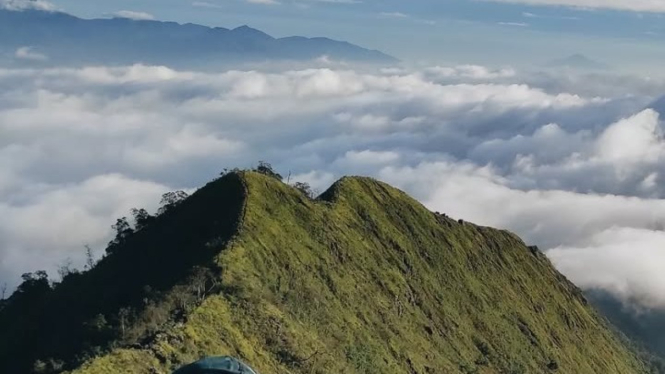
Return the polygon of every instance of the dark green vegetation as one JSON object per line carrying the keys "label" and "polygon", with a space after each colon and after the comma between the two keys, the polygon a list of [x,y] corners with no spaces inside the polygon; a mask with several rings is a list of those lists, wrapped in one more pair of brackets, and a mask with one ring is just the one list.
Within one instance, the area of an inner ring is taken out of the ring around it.
{"label": "dark green vegetation", "polygon": [[259,168],[259,172],[230,172],[182,201],[178,195],[157,217],[137,215],[144,224],[137,231],[120,220],[115,226],[118,233],[106,257],[85,273],[71,273],[55,288],[40,273],[29,276],[18,291],[0,308],[0,373],[56,372],[95,373],[164,373],[206,355],[233,355],[241,358],[262,373],[512,373],[646,373],[651,370],[589,306],[580,291],[555,270],[545,256],[510,233],[457,221],[431,212],[399,190],[367,178],[343,178],[315,201],[306,195],[307,188],[296,189],[279,181],[280,176]]}

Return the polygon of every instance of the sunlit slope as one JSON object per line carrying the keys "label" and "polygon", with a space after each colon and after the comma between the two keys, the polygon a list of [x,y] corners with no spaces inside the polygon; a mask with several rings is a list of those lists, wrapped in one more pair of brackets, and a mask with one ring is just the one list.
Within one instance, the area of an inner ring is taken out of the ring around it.
{"label": "sunlit slope", "polygon": [[242,173],[247,196],[239,236],[226,248],[221,250],[215,261],[221,269],[221,293],[208,297],[182,324],[168,328],[145,347],[115,350],[86,364],[78,373],[165,372],[181,363],[209,354],[229,354],[242,357],[262,373],[547,373],[638,373],[647,371],[637,357],[612,333],[594,311],[587,306],[581,292],[556,271],[542,254],[532,251],[513,233],[461,223],[433,214],[401,191],[367,178],[343,178],[315,202],[275,179],[254,173]]}

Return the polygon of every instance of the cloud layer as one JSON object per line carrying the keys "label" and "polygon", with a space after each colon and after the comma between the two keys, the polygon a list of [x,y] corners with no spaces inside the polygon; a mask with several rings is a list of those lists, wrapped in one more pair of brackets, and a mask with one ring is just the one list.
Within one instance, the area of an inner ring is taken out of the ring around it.
{"label": "cloud layer", "polygon": [[164,67],[137,65],[119,68],[93,67],[78,69],[0,69],[0,281],[15,284],[21,272],[45,268],[52,271],[69,257],[81,264],[86,243],[100,253],[110,236],[110,225],[133,207],[146,207],[154,211],[160,195],[168,190],[197,187],[226,167],[249,166],[259,160],[270,160],[279,170],[322,191],[338,177],[348,174],[369,174],[407,190],[432,209],[475,222],[514,230],[529,242],[547,250],[555,264],[582,287],[605,289],[624,300],[649,307],[665,307],[665,299],[659,291],[665,286],[665,279],[658,270],[665,241],[665,187],[665,143],[654,93],[665,88],[663,83],[628,77],[521,74],[510,68],[495,69],[470,65],[413,70],[398,68],[375,71],[347,67],[292,70],[273,69],[211,73],[177,71]]}
{"label": "cloud layer", "polygon": [[665,1],[661,0],[482,0],[486,1],[543,6],[563,6],[584,9],[607,9],[640,12],[650,12],[661,13],[665,12]]}

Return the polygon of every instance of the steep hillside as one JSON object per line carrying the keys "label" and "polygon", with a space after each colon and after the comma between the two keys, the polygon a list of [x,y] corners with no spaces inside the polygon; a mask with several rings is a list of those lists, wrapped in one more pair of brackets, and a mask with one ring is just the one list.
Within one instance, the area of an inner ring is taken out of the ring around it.
{"label": "steep hillside", "polygon": [[[175,316],[185,312],[179,305],[189,302],[195,292],[182,292],[181,288],[200,275],[197,265],[210,263],[219,250],[236,231],[243,205],[244,191],[238,175],[229,175],[225,179],[210,183],[178,206],[164,212],[149,225],[126,238],[118,245],[107,249],[108,255],[91,270],[84,273],[72,272],[54,289],[43,276],[36,274],[27,279],[8,300],[0,303],[0,373],[27,373],[35,367],[46,367],[36,372],[58,372],[72,364],[103,352],[115,346],[133,344],[160,329]],[[47,365],[34,365],[38,362]]]}
{"label": "steep hillside", "polygon": [[[89,272],[78,276],[87,285],[104,280],[98,294],[76,296],[64,283],[42,301],[47,308],[64,300],[85,305],[87,315],[70,319],[69,324],[90,326],[90,320],[101,314],[116,333],[100,343],[89,343],[78,353],[53,350],[59,332],[48,323],[38,324],[21,346],[6,343],[7,325],[25,329],[27,321],[8,321],[7,310],[20,304],[12,301],[0,314],[0,373],[12,367],[12,356],[36,344],[42,347],[25,360],[39,360],[37,370],[58,371],[53,362],[76,373],[168,373],[177,366],[205,355],[229,354],[241,357],[263,374],[280,373],[646,373],[650,370],[589,306],[579,290],[558,273],[540,252],[527,246],[514,234],[461,222],[431,212],[399,190],[367,178],[343,178],[315,201],[270,176],[247,172],[233,173],[207,186],[136,234]],[[106,310],[95,310],[95,300],[115,293],[128,296],[105,302]],[[130,299],[147,286],[160,292],[141,301]],[[135,273],[147,273],[135,281],[113,285],[114,280]],[[185,268],[205,266],[210,270],[186,273]],[[132,305],[132,313],[117,313],[124,304]],[[135,264],[130,247],[144,255]],[[182,236],[189,238],[174,246],[172,241]],[[184,297],[188,290],[197,293],[194,299]],[[161,248],[175,248],[161,256]],[[157,312],[167,316],[150,319]]]}

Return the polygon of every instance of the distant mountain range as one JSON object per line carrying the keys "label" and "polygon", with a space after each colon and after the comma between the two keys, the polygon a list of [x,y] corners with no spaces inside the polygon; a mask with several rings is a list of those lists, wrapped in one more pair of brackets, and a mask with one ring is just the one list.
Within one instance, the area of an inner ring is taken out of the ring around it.
{"label": "distant mountain range", "polygon": [[109,65],[138,63],[155,64],[165,64],[173,66],[205,66],[221,64],[281,60],[299,61],[316,59],[325,56],[332,60],[377,63],[396,62],[395,58],[378,51],[366,49],[349,43],[321,37],[311,38],[297,36],[282,38],[275,38],[259,30],[244,26],[233,29],[148,20],[135,20],[124,18],[96,19],[82,19],[65,13],[34,10],[14,11],[0,8],[0,63],[12,65],[68,65],[101,64]]}
{"label": "distant mountain range", "polygon": [[599,70],[605,70],[611,68],[607,64],[600,62],[594,60],[584,55],[580,54],[574,54],[567,57],[550,61],[546,65],[547,67],[560,68],[578,69]]}

